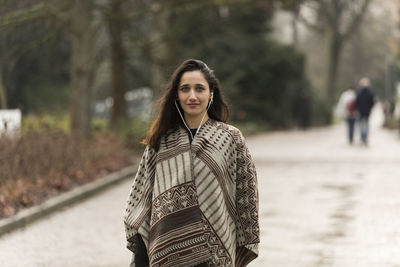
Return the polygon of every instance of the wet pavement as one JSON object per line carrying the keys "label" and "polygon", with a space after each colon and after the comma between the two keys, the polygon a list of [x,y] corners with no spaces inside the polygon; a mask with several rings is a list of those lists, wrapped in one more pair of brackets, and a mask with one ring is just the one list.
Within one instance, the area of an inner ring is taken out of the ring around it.
{"label": "wet pavement", "polygon": [[[371,122],[370,143],[368,147],[358,145],[358,137],[355,144],[351,146],[346,143],[344,124],[305,131],[277,132],[251,137],[247,141],[256,164],[259,180],[261,239],[259,258],[248,266],[255,267],[312,267],[316,266],[355,267],[400,267],[400,141],[395,133],[386,131],[380,128],[381,114],[377,112]],[[56,213],[30,225],[0,238],[0,266],[127,266],[131,255],[125,246],[122,218],[125,202],[132,181],[126,181],[90,199]]]}
{"label": "wet pavement", "polygon": [[85,201],[67,208],[31,224],[24,228],[0,237],[0,267],[43,267],[90,267],[99,266],[103,267],[128,266],[131,254],[125,247],[126,243],[124,234],[123,215],[126,201],[132,181],[126,181]]}
{"label": "wet pavement", "polygon": [[385,131],[379,127],[382,118],[378,109],[372,118],[369,147],[360,146],[358,135],[354,145],[348,145],[345,139],[345,129],[343,125],[303,132],[299,131],[272,134],[252,138],[249,143],[259,175],[261,230],[260,257],[248,266],[277,267],[332,267],[400,267],[400,140],[394,132]]}

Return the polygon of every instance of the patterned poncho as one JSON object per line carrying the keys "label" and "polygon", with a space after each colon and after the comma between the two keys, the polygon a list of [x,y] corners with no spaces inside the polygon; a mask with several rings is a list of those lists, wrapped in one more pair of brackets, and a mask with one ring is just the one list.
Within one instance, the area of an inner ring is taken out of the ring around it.
{"label": "patterned poncho", "polygon": [[241,132],[232,126],[209,119],[200,129],[191,144],[186,130],[180,127],[161,138],[160,149],[156,152],[151,147],[146,148],[139,166],[128,200],[125,216],[125,226],[128,243],[127,247],[135,253],[136,236],[140,234],[146,246],[151,266],[194,266],[201,263],[206,263],[211,266],[244,266],[258,256],[259,231],[257,178],[255,168]]}

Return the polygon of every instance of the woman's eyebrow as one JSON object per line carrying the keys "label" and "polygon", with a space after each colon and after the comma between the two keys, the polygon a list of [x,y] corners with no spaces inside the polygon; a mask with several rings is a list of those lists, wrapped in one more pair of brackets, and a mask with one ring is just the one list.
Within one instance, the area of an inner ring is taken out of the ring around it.
{"label": "woman's eyebrow", "polygon": [[[195,86],[203,86],[204,88],[205,84],[201,83],[196,83]],[[186,84],[181,84],[179,87],[189,86],[191,84],[184,83]]]}

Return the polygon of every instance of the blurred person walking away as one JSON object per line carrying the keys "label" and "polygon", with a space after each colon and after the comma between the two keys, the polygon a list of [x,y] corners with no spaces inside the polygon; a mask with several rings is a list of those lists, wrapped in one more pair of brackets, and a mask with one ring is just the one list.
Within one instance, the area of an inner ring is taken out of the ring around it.
{"label": "blurred person walking away", "polygon": [[338,105],[337,106],[336,113],[341,115],[342,118],[346,120],[347,128],[347,136],[349,144],[353,144],[354,129],[356,118],[356,109],[355,104],[356,94],[355,90],[353,86],[349,86],[348,90],[343,91],[339,99]]}
{"label": "blurred person walking away", "polygon": [[357,91],[355,102],[355,106],[358,114],[358,118],[360,130],[362,145],[368,145],[368,137],[369,119],[370,113],[374,104],[374,95],[370,88],[370,80],[364,76],[359,83],[359,87]]}

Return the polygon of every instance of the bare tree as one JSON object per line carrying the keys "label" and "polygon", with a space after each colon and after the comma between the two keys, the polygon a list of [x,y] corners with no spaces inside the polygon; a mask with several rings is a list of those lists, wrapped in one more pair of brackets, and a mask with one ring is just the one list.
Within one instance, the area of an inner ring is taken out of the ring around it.
{"label": "bare tree", "polygon": [[[95,56],[96,28],[93,15],[94,11],[94,0],[81,1],[75,0],[66,2],[57,0],[38,0],[33,3],[30,1],[19,2],[12,11],[7,10],[0,20],[0,29],[3,30],[11,25],[18,25],[27,21],[44,16],[52,16],[60,21],[70,34],[71,42],[70,95],[70,104],[71,130],[75,133],[87,137],[90,135],[91,121],[91,98],[95,69]],[[0,68],[2,71],[0,74],[0,94],[2,106],[6,106],[6,96],[1,74],[12,68],[15,63],[16,54],[21,52],[13,47],[6,52],[2,53]],[[18,47],[24,47],[24,42],[20,42]],[[5,38],[1,38],[3,45]],[[4,3],[9,1],[3,0]]]}
{"label": "bare tree", "polygon": [[113,99],[113,104],[110,124],[112,127],[116,125],[118,121],[126,118],[126,102],[124,97],[127,90],[126,73],[126,63],[125,61],[126,55],[123,38],[123,27],[125,19],[123,0],[109,0],[109,7],[106,12],[110,42],[111,66],[111,71],[112,89],[111,91]]}
{"label": "bare tree", "polygon": [[[2,0],[0,2],[0,109],[8,109],[7,92],[7,88],[10,83],[8,78],[10,77],[18,60],[23,54],[32,49],[44,41],[46,41],[32,38],[32,34],[27,34],[28,32],[32,32],[34,27],[31,25],[26,25],[31,21],[43,16],[43,5],[34,1],[20,1],[18,2]],[[20,27],[18,26],[24,26],[24,28]],[[17,31],[20,34],[16,34]]]}
{"label": "bare tree", "polygon": [[[5,81],[4,77],[13,69],[16,61],[16,57],[12,53],[8,52],[2,52],[0,56],[0,109],[7,109],[8,107],[7,94],[6,88]],[[6,46],[5,41],[5,35],[4,33],[0,35],[0,51],[4,51]]]}
{"label": "bare tree", "polygon": [[71,64],[70,103],[71,130],[75,133],[89,138],[91,131],[91,124],[92,114],[91,109],[92,91],[94,79],[95,67],[95,40],[96,31],[93,20],[93,2],[88,0],[83,1],[79,0],[72,0],[68,19],[68,28],[71,34]]}
{"label": "bare tree", "polygon": [[308,0],[277,0],[282,4],[282,8],[290,12],[292,17],[291,19],[292,35],[292,43],[294,47],[297,47],[299,42],[299,37],[298,26],[300,18],[300,14],[301,6]]}
{"label": "bare tree", "polygon": [[337,92],[338,69],[341,53],[344,46],[349,40],[352,35],[358,30],[371,0],[354,0],[350,1],[346,0],[310,0],[306,2],[307,11],[313,11],[314,22],[302,15],[302,22],[310,28],[320,34],[327,34],[329,41],[327,64],[328,66],[326,82],[326,89],[328,101],[333,105]]}

